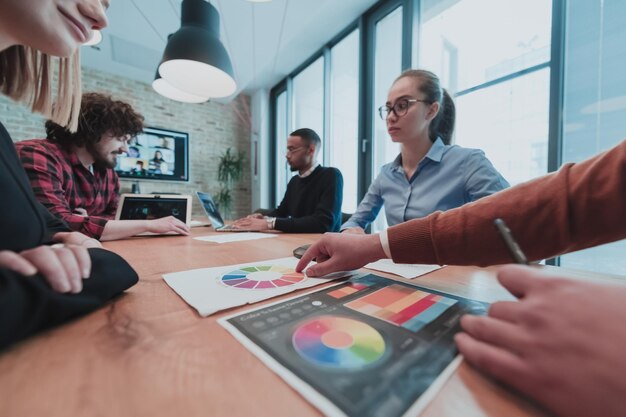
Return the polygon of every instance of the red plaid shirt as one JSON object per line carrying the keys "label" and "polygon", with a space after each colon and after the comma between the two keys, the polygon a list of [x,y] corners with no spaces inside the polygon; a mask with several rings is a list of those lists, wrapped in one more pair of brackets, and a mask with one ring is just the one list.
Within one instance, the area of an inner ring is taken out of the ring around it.
{"label": "red plaid shirt", "polygon": [[[34,192],[38,200],[54,215],[65,221],[73,229],[94,238],[100,238],[103,232],[105,224],[114,217],[119,199],[119,178],[113,169],[93,167],[93,173],[80,162],[76,154],[67,151],[59,145],[46,139],[34,139],[19,142],[15,144],[23,166],[27,173]],[[84,216],[75,213],[78,208],[84,209],[88,215]]]}

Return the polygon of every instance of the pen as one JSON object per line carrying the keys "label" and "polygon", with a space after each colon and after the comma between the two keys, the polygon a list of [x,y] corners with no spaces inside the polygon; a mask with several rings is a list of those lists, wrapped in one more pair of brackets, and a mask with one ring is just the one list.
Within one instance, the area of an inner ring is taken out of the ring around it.
{"label": "pen", "polygon": [[513,237],[511,232],[502,218],[498,218],[494,220],[494,224],[498,230],[504,241],[511,255],[516,263],[528,265],[529,263],[525,255]]}

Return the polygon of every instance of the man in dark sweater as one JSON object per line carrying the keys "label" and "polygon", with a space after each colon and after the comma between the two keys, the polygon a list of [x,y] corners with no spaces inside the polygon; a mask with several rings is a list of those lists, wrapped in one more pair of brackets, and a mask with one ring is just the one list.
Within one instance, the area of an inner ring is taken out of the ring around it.
{"label": "man in dark sweater", "polygon": [[240,229],[257,231],[274,229],[291,233],[320,233],[338,231],[341,224],[341,211],[343,187],[343,179],[339,170],[331,167],[322,167],[316,161],[316,157],[321,145],[321,139],[312,129],[304,128],[293,132],[288,136],[286,158],[292,172],[298,171],[298,175],[294,176],[289,183],[284,198],[278,207],[265,217],[260,214],[254,214],[235,222],[235,226]]}

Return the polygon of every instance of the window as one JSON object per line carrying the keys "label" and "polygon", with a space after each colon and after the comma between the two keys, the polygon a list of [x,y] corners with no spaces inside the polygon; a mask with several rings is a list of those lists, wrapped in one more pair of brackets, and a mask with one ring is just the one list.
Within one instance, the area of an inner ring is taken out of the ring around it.
{"label": "window", "polygon": [[353,213],[357,206],[359,140],[358,133],[359,89],[359,29],[352,32],[332,48],[330,52],[330,103],[329,116],[330,136],[326,138],[328,146],[328,165],[338,168],[342,173],[344,181],[342,212]]}
{"label": "window", "polygon": [[[294,174],[290,170],[285,157],[288,136],[291,131],[301,128],[312,128],[322,139],[322,149],[324,140],[323,136],[324,130],[324,80],[323,56],[305,68],[293,78],[292,87],[278,93],[274,101],[275,115],[275,131],[273,132],[275,144],[275,204],[278,205],[283,199],[289,181]],[[319,150],[318,159],[322,163],[323,149]],[[288,106],[288,94],[291,95],[290,106]]]}
{"label": "window", "polygon": [[[578,162],[613,147],[624,139],[625,133],[624,111],[626,110],[626,86],[623,67],[626,45],[623,40],[626,35],[626,28],[623,24],[626,19],[626,3],[618,0],[610,0],[602,2],[569,2],[566,14],[567,29],[565,54],[564,121],[562,152],[563,162]],[[624,275],[626,269],[626,239],[618,242],[566,255],[561,257],[561,266],[593,270]]]}
{"label": "window", "polygon": [[462,0],[452,3],[427,0],[422,2],[420,40],[418,54],[420,68],[431,70],[440,77],[443,85],[454,96],[457,109],[457,121],[455,131],[455,142],[462,146],[482,149],[495,166],[512,185],[543,174],[547,172],[549,97],[550,90],[551,0],[531,0],[522,2],[510,0]]}
{"label": "window", "polygon": [[549,108],[549,67],[455,98],[457,108],[456,143],[466,147],[482,149],[500,173],[513,185],[547,173]]}
{"label": "window", "polygon": [[[401,73],[402,65],[402,7],[398,7],[375,24],[374,55],[374,79],[373,88],[374,92],[372,105],[373,141],[372,176],[377,177],[383,165],[392,161],[398,154],[400,150],[399,145],[391,141],[387,132],[386,122],[380,119],[377,109],[386,102],[388,91],[396,77]],[[377,219],[372,225],[372,231],[377,231],[385,229],[387,225],[383,208],[380,212]]]}
{"label": "window", "polygon": [[[329,137],[324,138],[328,165],[339,166],[344,176],[344,211],[351,212],[356,208],[359,192],[363,193],[382,166],[396,158],[400,148],[390,141],[384,121],[378,119],[377,108],[386,101],[388,89],[412,56],[412,67],[434,71],[455,99],[457,115],[454,141],[462,146],[482,149],[500,172],[513,185],[544,174],[560,158],[563,162],[580,161],[616,145],[625,137],[623,116],[626,109],[626,85],[622,73],[626,48],[625,37],[626,2],[618,0],[596,2],[555,0],[387,0],[379,2],[364,14],[360,26],[343,38],[315,54],[330,60],[324,68],[324,58],[319,58],[301,72],[287,78],[287,95],[274,96],[277,118],[284,109],[284,125],[291,120],[293,128],[307,126],[322,132],[325,125]],[[564,256],[560,261],[563,266],[623,274],[626,269],[626,240]],[[566,39],[564,74],[551,74],[551,68],[560,68],[561,61],[551,62],[553,5],[557,11],[564,7],[565,32],[558,34]],[[562,97],[551,97],[550,79],[560,81],[551,91],[558,91],[563,80],[562,138],[551,138],[559,143],[548,143],[549,131],[557,132],[550,118],[550,102],[557,103]],[[288,177],[282,152],[285,142],[279,142],[277,193],[281,198]],[[372,229],[376,231],[386,227],[382,211]],[[371,139],[370,146],[361,146],[359,139]],[[407,22],[419,20],[413,29]],[[404,40],[416,40],[409,48]],[[286,138],[286,130],[277,140]]]}
{"label": "window", "polygon": [[286,166],[286,161],[284,155],[288,133],[287,118],[287,94],[285,90],[276,97],[275,124],[275,130],[276,152],[275,156],[276,166],[276,184],[275,205],[278,206],[282,200],[289,180],[289,171]]}
{"label": "window", "polygon": [[[293,113],[292,124],[293,130],[304,128],[309,128],[314,130],[324,142],[324,58],[320,57],[297,75],[293,78],[293,103],[292,107]],[[322,148],[319,152],[318,157],[322,163],[323,149],[323,141]]]}

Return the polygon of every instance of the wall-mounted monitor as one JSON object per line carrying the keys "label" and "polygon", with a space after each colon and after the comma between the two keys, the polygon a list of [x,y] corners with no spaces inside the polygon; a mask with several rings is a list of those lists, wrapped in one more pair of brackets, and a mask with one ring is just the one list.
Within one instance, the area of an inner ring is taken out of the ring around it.
{"label": "wall-mounted monitor", "polygon": [[128,153],[120,155],[117,160],[116,171],[120,178],[135,179],[181,181],[189,181],[188,149],[189,145],[189,137],[187,133],[157,128],[146,127],[142,133],[133,138],[128,146]]}

